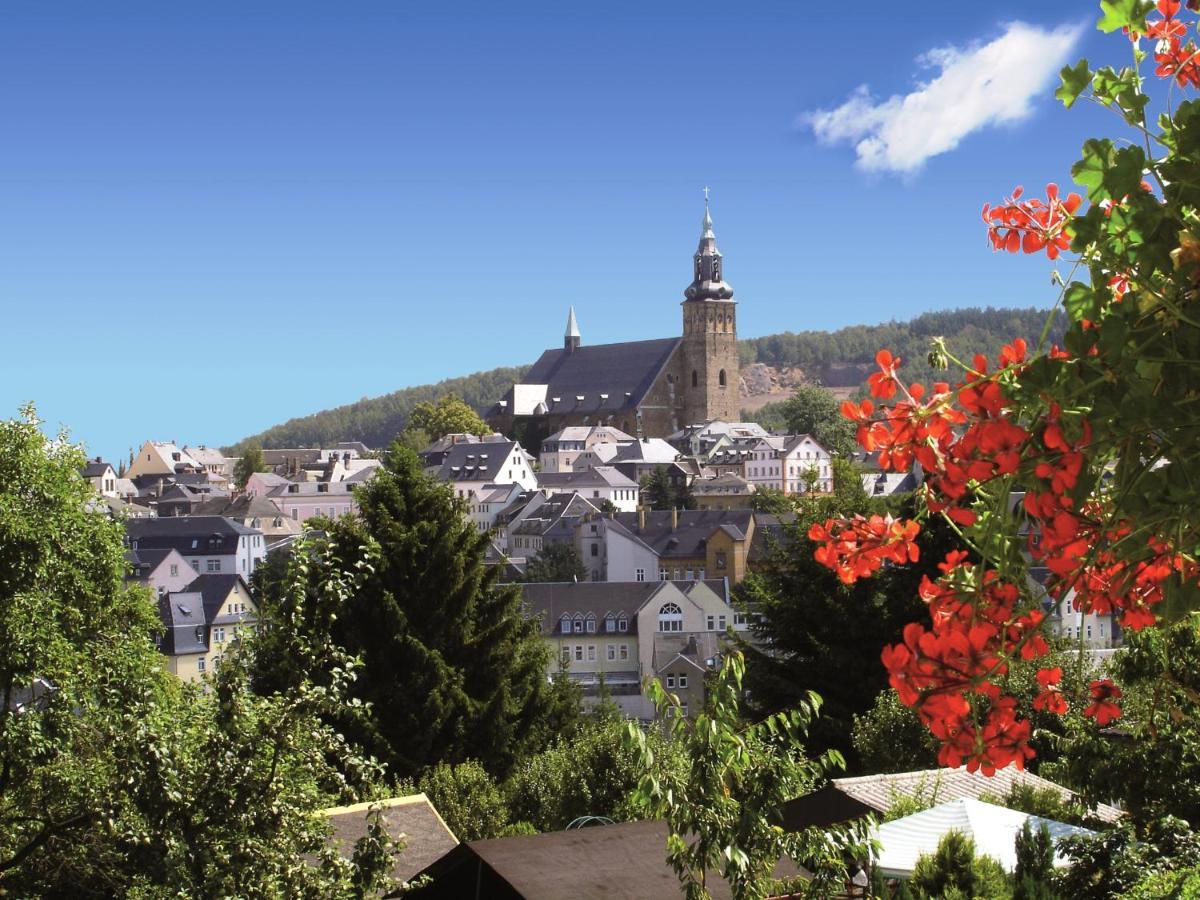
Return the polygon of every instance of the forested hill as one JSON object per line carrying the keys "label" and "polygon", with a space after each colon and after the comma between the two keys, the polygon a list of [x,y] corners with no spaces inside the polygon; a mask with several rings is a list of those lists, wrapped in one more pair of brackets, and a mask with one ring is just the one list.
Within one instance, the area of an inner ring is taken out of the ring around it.
{"label": "forested hill", "polygon": [[[740,341],[742,365],[758,362],[779,369],[795,367],[803,370],[806,379],[830,387],[860,386],[875,367],[874,358],[879,349],[885,348],[904,359],[905,380],[930,380],[933,374],[926,361],[932,338],[943,336],[951,353],[968,363],[977,352],[994,358],[1001,345],[1019,337],[1025,338],[1032,348],[1040,337],[1048,319],[1046,309],[974,308],[924,313],[908,322],[891,322],[870,326],[849,326],[833,332],[816,331],[788,332]],[[1061,343],[1066,323],[1065,316],[1058,315],[1048,340]]]}
{"label": "forested hill", "polygon": [[[778,369],[801,369],[806,379],[832,387],[860,385],[872,369],[876,350],[885,347],[904,358],[906,378],[928,380],[931,374],[925,361],[931,338],[943,335],[951,352],[968,361],[976,351],[994,357],[1000,346],[1018,336],[1035,344],[1045,324],[1048,312],[1041,309],[968,308],[951,311],[926,313],[910,321],[846,327],[833,332],[788,332],[740,341],[742,363],[759,362]],[[528,370],[528,366],[500,368],[410,388],[284,422],[225,449],[232,455],[239,455],[246,444],[257,440],[264,448],[328,446],[338,441],[357,440],[375,448],[385,446],[401,431],[413,406],[453,392],[482,413]],[[1051,339],[1060,341],[1065,322],[1058,321]]]}

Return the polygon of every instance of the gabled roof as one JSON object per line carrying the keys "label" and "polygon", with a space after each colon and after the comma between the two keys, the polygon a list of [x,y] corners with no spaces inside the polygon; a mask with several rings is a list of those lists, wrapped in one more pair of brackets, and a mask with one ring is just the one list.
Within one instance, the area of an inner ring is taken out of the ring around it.
{"label": "gabled roof", "polygon": [[[586,619],[590,613],[599,623],[610,613],[619,618],[623,614],[629,621],[628,634],[636,634],[636,615],[638,610],[661,590],[668,589],[669,582],[561,582],[521,584],[522,594],[529,616],[540,619],[543,634],[555,633],[557,624],[565,614],[573,618],[578,614]],[[598,624],[597,631],[602,632],[602,626]]]}
{"label": "gabled roof", "polygon": [[[681,342],[681,338],[660,339],[599,345],[584,345],[570,352],[564,349],[546,350],[524,377],[522,385],[546,385],[544,404],[548,413],[595,413],[633,409],[641,403]],[[494,406],[489,415],[501,414],[504,409],[512,410],[514,391],[506,393],[507,407]]]}
{"label": "gabled roof", "polygon": [[479,481],[492,482],[501,472],[502,465],[519,445],[513,441],[456,444],[447,449],[445,456],[434,475],[439,481]]}
{"label": "gabled roof", "polygon": [[195,513],[199,515],[216,515],[239,519],[269,519],[283,517],[283,511],[269,498],[257,495],[241,495],[235,498],[219,497],[206,500],[196,507]]}
{"label": "gabled roof", "polygon": [[601,487],[619,489],[638,488],[638,483],[611,466],[596,466],[583,471],[557,472],[551,473],[537,472],[538,486],[544,489],[554,489],[560,491],[566,491]]}
{"label": "gabled roof", "polygon": [[219,516],[194,516],[190,515],[153,518],[131,518],[125,524],[129,539],[137,542],[139,549],[157,549],[174,548],[186,556],[217,556],[235,553],[239,539],[244,536],[262,535],[260,530],[247,527],[230,519]]}
{"label": "gabled roof", "polygon": [[[656,632],[653,636],[653,671],[657,673],[673,664],[676,659],[680,659],[701,672],[707,671],[706,661],[716,657],[723,651],[726,635],[722,632],[712,631],[683,633],[662,633]],[[732,620],[732,610],[727,614]]]}
{"label": "gabled roof", "polygon": [[186,446],[181,449],[198,462],[206,466],[213,465],[224,465],[226,461],[226,457],[219,450],[205,446],[195,447]]}
{"label": "gabled roof", "polygon": [[646,511],[644,528],[639,527],[639,513],[618,513],[613,520],[624,531],[648,546],[661,558],[691,558],[705,555],[707,539],[724,524],[733,526],[744,535],[751,530],[751,520],[755,514],[750,510],[682,510],[678,512],[677,526],[673,528],[671,511]]}
{"label": "gabled roof", "polygon": [[679,456],[679,451],[665,440],[658,438],[644,438],[640,440],[618,442],[615,446],[616,452],[612,458],[612,462],[636,462],[665,465],[675,462]]}
{"label": "gabled roof", "polygon": [[102,477],[106,471],[113,470],[115,475],[115,471],[111,465],[98,458],[96,460],[88,460],[80,472],[84,478],[95,478]]}
{"label": "gabled roof", "polygon": [[204,611],[203,598],[198,594],[184,591],[161,596],[158,600],[158,612],[165,629],[160,648],[162,652],[168,655],[203,653],[207,651],[207,619]]}
{"label": "gabled roof", "polygon": [[244,579],[239,574],[229,574],[215,573],[198,575],[184,590],[188,593],[199,596],[202,600],[205,620],[210,623],[226,618],[230,621],[237,621],[240,617],[222,617],[221,610],[225,602],[240,583],[245,594],[249,595],[249,590]]}

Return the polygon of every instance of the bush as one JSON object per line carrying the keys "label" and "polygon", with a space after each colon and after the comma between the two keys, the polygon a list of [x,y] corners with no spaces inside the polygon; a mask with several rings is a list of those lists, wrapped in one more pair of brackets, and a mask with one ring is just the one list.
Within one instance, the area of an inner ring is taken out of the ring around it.
{"label": "bush", "polygon": [[478,762],[469,760],[456,766],[441,763],[426,772],[420,780],[419,787],[428,797],[455,836],[462,842],[502,836],[511,827],[507,805],[500,788]]}
{"label": "bush", "polygon": [[910,884],[922,896],[947,900],[952,897],[993,899],[1011,897],[1006,873],[997,861],[987,856],[976,857],[974,840],[959,832],[951,831],[942,838],[934,854],[921,856],[918,860]]}

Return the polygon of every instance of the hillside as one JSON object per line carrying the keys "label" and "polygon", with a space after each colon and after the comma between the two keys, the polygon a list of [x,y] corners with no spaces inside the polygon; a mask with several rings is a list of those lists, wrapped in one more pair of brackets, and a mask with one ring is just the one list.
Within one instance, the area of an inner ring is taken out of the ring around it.
{"label": "hillside", "polygon": [[[889,322],[871,326],[851,326],[831,332],[812,331],[786,332],[740,341],[744,405],[749,410],[786,397],[796,384],[809,380],[849,393],[863,383],[873,367],[876,350],[885,347],[904,358],[906,378],[928,381],[933,374],[925,361],[931,339],[941,334],[951,352],[968,361],[976,351],[994,356],[1000,345],[1020,336],[1035,344],[1046,322],[1047,312],[1041,309],[967,308],[953,311],[926,313],[907,322]],[[499,368],[426,385],[411,387],[285,422],[249,437],[225,451],[236,456],[249,441],[259,441],[266,448],[328,445],[340,440],[357,440],[373,447],[385,446],[402,429],[414,405],[453,392],[482,412],[524,374],[529,366]],[[1064,324],[1060,317],[1050,339],[1061,340]]]}

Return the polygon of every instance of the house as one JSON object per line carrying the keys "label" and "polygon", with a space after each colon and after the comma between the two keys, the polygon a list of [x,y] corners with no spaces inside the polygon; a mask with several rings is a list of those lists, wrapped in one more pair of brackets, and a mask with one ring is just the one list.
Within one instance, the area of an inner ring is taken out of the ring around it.
{"label": "house", "polygon": [[358,511],[353,492],[356,483],[351,482],[291,481],[271,489],[266,498],[275,504],[285,517],[296,523],[302,523],[314,516],[323,516],[329,518],[338,518]]}
{"label": "house", "polygon": [[456,496],[469,502],[481,491],[505,484],[517,484],[527,490],[535,490],[538,486],[531,459],[518,442],[505,440],[479,443],[457,443],[448,448],[441,465],[425,470],[438,480],[449,484]]}
{"label": "house", "polygon": [[196,682],[220,665],[221,656],[237,643],[243,631],[256,628],[258,610],[245,579],[236,574],[206,574],[195,577],[182,591],[162,594],[157,603],[164,631],[157,639],[158,648],[167,658],[168,670],[184,681]]}
{"label": "house", "polygon": [[[637,821],[571,829],[563,831],[468,842],[460,844],[418,873],[424,883],[404,896],[413,900],[461,900],[466,897],[503,900],[677,900],[684,895],[679,880],[665,857],[669,829],[663,821]],[[716,873],[709,873],[704,886],[713,900],[733,900],[729,885]],[[773,874],[778,878],[793,878],[801,873],[792,863],[782,859]],[[580,816],[592,811],[581,808]]]}
{"label": "house", "polygon": [[172,442],[164,442],[146,441],[135,455],[126,473],[128,479],[135,480],[142,476],[172,476],[184,473],[197,473],[206,471],[203,465]]}
{"label": "house", "polygon": [[562,429],[542,441],[539,459],[540,472],[551,473],[573,470],[575,461],[596,445],[635,441],[633,437],[613,427],[596,425],[597,426],[573,426]]}
{"label": "house", "polygon": [[129,580],[136,581],[146,585],[157,595],[184,590],[196,577],[196,571],[175,548],[159,549],[142,548],[127,551],[126,558],[130,566]]}
{"label": "house", "polygon": [[[980,771],[970,772],[964,767],[953,769],[947,768],[834,779],[826,786],[788,802],[782,810],[782,826],[791,831],[799,831],[811,826],[823,827],[860,818],[869,814],[884,815],[899,798],[918,796],[936,803],[964,798],[1005,797],[1017,786],[1038,791],[1054,790],[1067,803],[1080,799],[1072,791],[1044,778],[1011,765],[988,777]],[[1100,803],[1091,814],[1104,822],[1115,823],[1122,818],[1121,810]]]}
{"label": "house", "polygon": [[657,511],[641,509],[636,513],[619,513],[615,517],[601,521],[602,540],[604,545],[605,578],[610,581],[638,581],[645,580],[702,581],[708,578],[727,578],[734,586],[745,579],[756,527],[755,514],[751,510],[713,509]]}
{"label": "house", "polygon": [[691,487],[692,495],[698,508],[703,509],[750,509],[754,500],[755,486],[740,475],[731,472],[712,478],[695,480]]}
{"label": "house", "polygon": [[608,503],[620,511],[633,512],[637,508],[640,491],[638,483],[611,466],[599,466],[583,471],[563,471],[552,473],[540,472],[537,476],[537,487],[546,494],[570,492],[579,493],[597,506]]}
{"label": "house", "polygon": [[667,440],[683,454],[699,458],[706,463],[713,452],[725,447],[738,446],[746,447],[769,435],[765,428],[755,422],[731,422],[719,420],[690,425],[669,436]]}
{"label": "house", "polygon": [[219,450],[202,445],[196,447],[184,446],[182,452],[197,462],[212,476],[217,480],[227,482],[231,480],[233,475],[234,460],[226,457]]}
{"label": "house", "polygon": [[275,488],[291,483],[288,479],[274,472],[257,472],[251,474],[247,479],[243,493],[249,496],[259,496],[264,497],[269,496]]}
{"label": "house", "polygon": [[353,461],[366,458],[372,451],[360,442],[340,442],[331,448],[278,448],[262,450],[264,466],[270,471],[297,480],[321,480],[331,466],[340,461],[347,465]]}
{"label": "house", "polygon": [[120,496],[117,489],[117,474],[111,465],[103,461],[99,456],[92,460],[88,460],[81,471],[83,478],[89,481],[98,493],[103,497],[116,498]]}
{"label": "house", "polygon": [[754,445],[744,463],[744,477],[758,488],[766,487],[781,491],[786,494],[807,493],[830,493],[833,488],[831,455],[811,434],[778,436],[770,435],[761,439]]}
{"label": "house", "polygon": [[520,483],[509,483],[483,486],[469,501],[469,519],[476,530],[483,532],[491,530],[495,527],[500,513],[514,505],[526,492]]}
{"label": "house", "polygon": [[179,552],[195,572],[202,574],[234,574],[249,578],[265,555],[266,549],[262,532],[219,516],[181,516],[177,517],[133,519],[126,521],[127,537],[131,551],[173,549]]}
{"label": "house", "polygon": [[232,498],[224,497],[205,500],[195,510],[196,514],[221,516],[232,520],[244,526],[261,531],[268,550],[294,539],[301,531],[298,520],[284,514],[281,507],[268,497],[247,493]]}
{"label": "house", "polygon": [[631,440],[596,445],[580,454],[572,466],[577,470],[583,470],[591,466],[608,465],[616,467],[633,480],[639,481],[660,467],[673,465],[680,455],[676,448],[661,438],[643,438],[638,440]]}
{"label": "house", "polygon": [[357,841],[367,834],[373,811],[379,810],[381,824],[390,839],[403,844],[403,850],[392,857],[391,879],[398,884],[408,883],[422,870],[456,847],[459,842],[424,792],[411,795],[321,810],[319,814],[331,825],[330,843],[344,859],[352,859]]}
{"label": "house", "polygon": [[[911,877],[921,856],[935,854],[942,838],[953,830],[973,840],[976,854],[995,859],[1006,872],[1012,873],[1017,865],[1015,842],[1027,823],[1033,833],[1043,828],[1049,832],[1053,846],[1066,837],[1095,835],[1092,830],[964,797],[881,824],[871,829],[870,837],[878,843],[878,853],[873,855],[872,863],[886,879],[907,879]],[[1052,864],[1056,869],[1069,865],[1069,859],[1056,850]]]}
{"label": "house", "polygon": [[538,555],[545,546],[556,543],[575,545],[576,530],[581,520],[599,515],[599,508],[582,495],[574,492],[546,495],[540,492],[533,492],[527,501],[512,506],[513,513],[498,530],[501,548],[511,557],[528,559]]}
{"label": "house", "polygon": [[671,690],[693,690],[690,708],[692,715],[702,707],[704,673],[719,657],[718,642],[736,619],[723,581],[689,583],[649,582],[576,582],[524,584],[520,586],[528,615],[540,623],[541,633],[553,652],[548,675],[555,676],[564,665],[568,676],[582,686],[586,704],[595,703],[601,692],[600,682],[626,715],[650,721],[656,713],[641,691],[646,678],[671,676]]}
{"label": "house", "polygon": [[733,288],[724,280],[724,261],[717,245],[706,203],[700,242],[691,262],[693,278],[682,303],[682,337],[587,346],[583,343],[573,307],[570,311],[562,347],[545,351],[524,376],[485,415],[491,427],[506,434],[519,433],[541,439],[570,426],[607,425],[635,436],[664,437],[693,422],[736,418],[740,406],[736,311]]}

